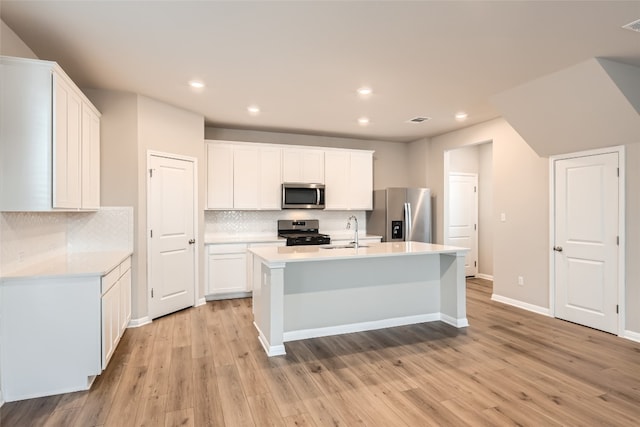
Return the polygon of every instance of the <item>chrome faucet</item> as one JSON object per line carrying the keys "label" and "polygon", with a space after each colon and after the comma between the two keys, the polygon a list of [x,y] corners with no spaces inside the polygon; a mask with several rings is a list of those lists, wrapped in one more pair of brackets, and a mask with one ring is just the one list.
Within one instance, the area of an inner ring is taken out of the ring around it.
{"label": "chrome faucet", "polygon": [[353,219],[355,223],[354,241],[351,243],[353,243],[356,250],[359,246],[358,235],[358,221],[356,216],[352,214],[348,219],[347,227],[345,228],[350,229],[351,227],[351,220]]}

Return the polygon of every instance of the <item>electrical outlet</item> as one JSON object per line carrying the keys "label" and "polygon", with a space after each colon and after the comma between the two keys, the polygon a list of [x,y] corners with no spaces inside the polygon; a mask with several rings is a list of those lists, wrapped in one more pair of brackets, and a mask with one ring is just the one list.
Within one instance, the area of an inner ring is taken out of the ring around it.
{"label": "electrical outlet", "polygon": [[19,251],[18,254],[18,262],[21,263],[24,261],[25,256],[25,252],[23,251]]}
{"label": "electrical outlet", "polygon": [[500,221],[502,222],[506,222],[506,213],[501,213],[500,216]]}
{"label": "electrical outlet", "polygon": [[523,286],[524,284],[524,280],[523,276],[518,276],[518,285]]}

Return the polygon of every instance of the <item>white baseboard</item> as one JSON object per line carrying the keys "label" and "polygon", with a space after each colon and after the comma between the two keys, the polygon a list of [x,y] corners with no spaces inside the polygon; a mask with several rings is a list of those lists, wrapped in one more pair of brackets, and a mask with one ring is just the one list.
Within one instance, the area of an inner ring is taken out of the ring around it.
{"label": "white baseboard", "polygon": [[468,320],[465,316],[465,318],[454,318],[450,316],[440,313],[441,321],[457,328],[461,328],[470,326],[469,325]]}
{"label": "white baseboard", "polygon": [[632,331],[626,330],[623,333],[622,337],[629,340],[637,342],[640,342],[640,333]]}
{"label": "white baseboard", "polygon": [[481,279],[488,280],[493,282],[493,277],[492,275],[482,274],[483,273],[479,273],[475,275],[477,276],[476,277]]}
{"label": "white baseboard", "polygon": [[195,307],[202,306],[200,305],[205,305],[206,303],[207,302],[205,297],[202,297],[197,300]]}
{"label": "white baseboard", "polygon": [[551,318],[550,309],[543,307],[538,306],[510,298],[495,294],[492,293],[491,300],[513,306],[529,311],[549,317]]}
{"label": "white baseboard", "polygon": [[284,344],[275,346],[270,345],[266,337],[254,321],[254,326],[258,332],[258,338],[260,343],[265,351],[269,357],[282,355],[286,355],[286,352]]}
{"label": "white baseboard", "polygon": [[152,320],[147,316],[146,316],[136,319],[131,319],[127,327],[128,328],[134,328],[146,325],[152,323]]}
{"label": "white baseboard", "polygon": [[205,295],[206,302],[207,301],[221,300],[228,299],[246,298],[252,296],[252,292],[234,292],[232,293],[217,294],[213,294]]}
{"label": "white baseboard", "polygon": [[0,408],[2,407],[5,402],[4,401],[2,394],[2,390],[0,388]]}
{"label": "white baseboard", "polygon": [[351,324],[318,328],[299,330],[284,332],[283,339],[284,342],[327,336],[366,331],[420,323],[437,321],[442,319],[441,313],[433,313],[431,314],[419,315],[388,319],[373,321],[353,323]]}

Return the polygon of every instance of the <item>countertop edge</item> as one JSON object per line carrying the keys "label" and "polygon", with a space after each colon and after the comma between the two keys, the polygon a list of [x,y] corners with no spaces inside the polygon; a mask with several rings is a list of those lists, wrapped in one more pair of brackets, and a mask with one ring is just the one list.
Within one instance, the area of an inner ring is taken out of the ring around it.
{"label": "countertop edge", "polygon": [[74,277],[78,278],[83,277],[100,277],[106,275],[134,253],[131,251],[127,250],[123,251],[92,252],[82,253],[71,253],[45,260],[34,265],[1,273],[0,284],[8,281],[25,280],[57,279],[65,277],[69,278]]}

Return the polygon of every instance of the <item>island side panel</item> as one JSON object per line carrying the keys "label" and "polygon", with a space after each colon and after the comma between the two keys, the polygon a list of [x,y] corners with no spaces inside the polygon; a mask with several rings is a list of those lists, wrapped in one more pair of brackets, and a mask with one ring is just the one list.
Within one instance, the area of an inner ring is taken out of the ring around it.
{"label": "island side panel", "polygon": [[283,306],[284,264],[280,263],[270,266],[266,264],[258,257],[254,257],[253,292],[253,298],[254,322],[259,334],[259,339],[268,356],[272,356],[285,354],[285,349],[283,343]]}
{"label": "island side panel", "polygon": [[440,265],[439,254],[418,255],[334,260],[288,263],[284,273],[284,321],[285,341],[321,336],[431,321],[440,320]]}
{"label": "island side panel", "polygon": [[466,315],[466,281],[464,269],[464,264],[466,252],[459,252],[457,253],[440,255],[441,293],[440,291],[442,321],[457,327],[464,327],[468,326],[468,321]]}

